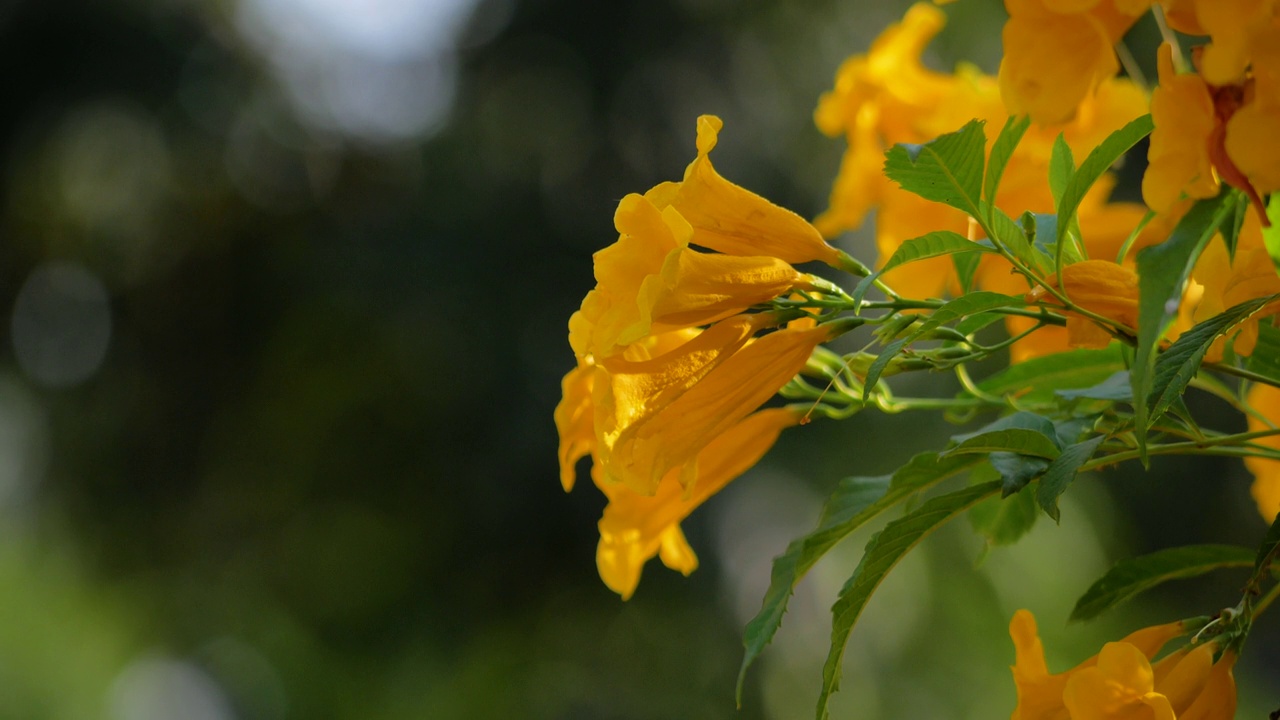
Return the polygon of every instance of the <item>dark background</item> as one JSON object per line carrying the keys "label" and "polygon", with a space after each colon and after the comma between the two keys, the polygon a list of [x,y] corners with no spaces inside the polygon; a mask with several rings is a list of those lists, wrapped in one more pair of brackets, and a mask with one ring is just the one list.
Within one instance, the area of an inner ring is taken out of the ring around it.
{"label": "dark background", "polygon": [[[634,599],[622,604],[594,575],[595,524],[604,502],[587,481],[567,497],[557,483],[552,411],[571,358],[565,322],[592,284],[590,253],[613,241],[612,214],[618,198],[679,176],[693,155],[694,118],[711,111],[727,121],[715,162],[726,176],[808,217],[820,211],[844,146],[814,130],[810,113],[844,56],[861,50],[906,4],[810,1],[327,0],[128,1],[0,2],[0,48],[7,92],[0,114],[0,305],[7,339],[0,353],[0,718],[226,719],[333,718],[794,718],[811,714],[829,631],[828,608],[866,537],[850,540],[803,585],[777,641],[750,676],[742,710],[732,703],[742,626],[760,605],[770,558],[814,521],[822,497],[842,475],[884,473],[954,431],[932,416],[865,416],[790,432],[769,459],[685,523],[703,567],[687,580],[652,563]],[[1254,543],[1262,532],[1239,464],[1209,460],[1158,464],[1148,476],[1133,468],[1076,484],[1058,528],[1043,522],[1021,546],[995,550],[975,569],[982,545],[959,523],[904,562],[870,607],[850,646],[837,718],[1004,717],[1013,707],[1007,620],[1018,606],[1038,612],[1054,668],[1063,670],[1130,628],[1235,604],[1237,576],[1176,586],[1099,624],[1065,626],[1073,599],[1117,557],[1186,540]],[[975,0],[949,6],[952,22],[930,51],[936,68],[970,59],[993,73],[999,56],[1000,4]],[[1264,629],[1244,668],[1252,718],[1280,705],[1273,674],[1276,632]],[[841,241],[870,261],[865,233]]]}

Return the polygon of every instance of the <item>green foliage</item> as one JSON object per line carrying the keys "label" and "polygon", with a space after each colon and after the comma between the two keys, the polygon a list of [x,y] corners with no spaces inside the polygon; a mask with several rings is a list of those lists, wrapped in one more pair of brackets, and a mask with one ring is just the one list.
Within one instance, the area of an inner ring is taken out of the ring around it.
{"label": "green foliage", "polygon": [[1004,497],[990,497],[980,502],[971,508],[968,514],[972,529],[986,539],[988,547],[1013,544],[1033,528],[1038,516],[1034,499],[1030,492],[1016,492]]}
{"label": "green foliage", "polygon": [[1089,387],[1076,390],[1066,389],[1056,391],[1056,395],[1065,400],[1087,399],[1118,402],[1127,402],[1132,400],[1132,389],[1128,370],[1118,370],[1099,384]]}
{"label": "green foliage", "polygon": [[942,459],[934,452],[917,455],[890,476],[844,478],[825,503],[818,526],[814,531],[791,542],[784,553],[774,559],[769,587],[760,610],[744,630],[745,654],[739,673],[736,695],[740,704],[746,671],[773,638],[781,624],[794,588],[814,564],[840,541],[886,510],[910,497],[981,463],[982,458],[974,456],[960,456]]}
{"label": "green foliage", "polygon": [[1157,418],[1180,396],[1199,369],[1205,355],[1215,341],[1232,330],[1274,300],[1280,299],[1280,295],[1272,295],[1244,302],[1200,323],[1179,337],[1177,341],[1157,358],[1152,375],[1152,387],[1147,399],[1149,418]]}
{"label": "green foliage", "polygon": [[930,200],[950,205],[975,217],[979,217],[985,158],[985,139],[982,121],[973,120],[956,132],[945,134],[927,143],[920,145],[897,144],[886,153],[885,174],[908,191]]}
{"label": "green foliage", "polygon": [[1243,547],[1223,545],[1193,545],[1166,549],[1138,557],[1124,559],[1115,564],[1105,575],[1091,586],[1077,602],[1070,616],[1071,621],[1090,620],[1139,593],[1167,581],[1194,577],[1222,568],[1248,567],[1253,564],[1253,551]]}
{"label": "green foliage", "polygon": [[1079,349],[1035,358],[1016,364],[978,383],[978,389],[984,393],[996,396],[1014,395],[1023,401],[1042,402],[1051,400],[1055,392],[1066,390],[1092,387],[1110,377],[1116,372],[1125,369],[1124,358],[1118,346],[1114,345],[1103,349]]}
{"label": "green foliage", "polygon": [[1045,458],[1005,451],[998,451],[990,453],[989,460],[992,467],[998,474],[1002,482],[1002,497],[1007,497],[1019,491],[1048,468],[1050,461]]}
{"label": "green foliage", "polygon": [[1069,179],[1057,203],[1058,221],[1058,243],[1060,247],[1080,205],[1089,190],[1127,151],[1143,138],[1150,134],[1154,126],[1150,115],[1145,115],[1132,121],[1106,138],[1102,143],[1093,149]]}
{"label": "green foliage", "polygon": [[1049,168],[1049,181],[1051,192],[1055,200],[1055,205],[1060,205],[1063,194],[1076,170],[1072,151],[1061,133],[1055,139],[1052,147]]}
{"label": "green foliage", "polygon": [[1248,370],[1272,380],[1280,385],[1280,329],[1268,323],[1259,323],[1259,335],[1254,351],[1250,356],[1246,366]]}
{"label": "green foliage", "polygon": [[842,658],[848,638],[868,600],[891,569],[918,543],[953,517],[998,492],[1002,486],[999,480],[969,487],[928,500],[913,512],[886,525],[884,529],[874,535],[866,547],[863,557],[832,608],[833,620],[830,650],[823,669],[823,684],[818,701],[816,717],[820,720],[826,720],[828,700],[837,689],[842,671]]}
{"label": "green foliage", "polygon": [[925,320],[917,325],[911,333],[888,344],[868,369],[863,390],[863,400],[867,400],[889,362],[900,353],[909,344],[919,339],[931,331],[945,324],[959,320],[967,316],[1005,307],[1020,307],[1025,304],[1021,298],[990,292],[975,292],[960,297],[945,304],[936,310]]}
{"label": "green foliage", "polygon": [[1131,372],[1135,410],[1135,429],[1144,464],[1146,460],[1146,433],[1150,423],[1147,400],[1154,388],[1154,368],[1157,345],[1167,323],[1177,311],[1183,286],[1192,267],[1205,246],[1230,212],[1229,192],[1225,191],[1214,198],[1198,201],[1178,224],[1168,240],[1161,244],[1147,248],[1138,253],[1137,263],[1140,279],[1138,337]]}
{"label": "green foliage", "polygon": [[1036,501],[1045,512],[1058,523],[1060,519],[1060,512],[1057,505],[1057,500],[1076,476],[1080,467],[1091,458],[1103,440],[1104,436],[1098,436],[1067,446],[1048,468],[1041,479],[1036,495]]}
{"label": "green foliage", "polygon": [[1263,229],[1262,233],[1265,246],[1275,266],[1280,272],[1280,193],[1273,193],[1269,200],[1266,214],[1270,222],[1270,227]]}
{"label": "green foliage", "polygon": [[967,253],[979,254],[993,251],[989,248],[973,242],[955,232],[943,230],[932,232],[922,236],[904,241],[880,270],[860,281],[852,293],[855,303],[860,303],[874,283],[882,274],[899,266],[920,260],[940,256]]}
{"label": "green foliage", "polygon": [[990,206],[994,206],[996,196],[1005,168],[1030,124],[1029,116],[1021,116],[1010,116],[992,145],[988,161],[983,190],[983,197]]}

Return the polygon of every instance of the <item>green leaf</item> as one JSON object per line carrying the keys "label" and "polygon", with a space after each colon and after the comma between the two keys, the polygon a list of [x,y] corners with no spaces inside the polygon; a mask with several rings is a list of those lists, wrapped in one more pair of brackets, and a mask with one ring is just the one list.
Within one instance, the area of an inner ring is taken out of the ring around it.
{"label": "green leaf", "polygon": [[1271,379],[1280,382],[1280,328],[1275,327],[1268,323],[1259,323],[1259,336],[1253,354],[1248,358],[1247,369]]}
{"label": "green leaf", "polygon": [[1033,527],[1038,515],[1033,495],[1029,492],[1019,492],[1003,497],[991,497],[978,503],[969,510],[969,518],[973,529],[986,539],[988,546],[1010,545],[1020,539]]}
{"label": "green leaf", "polygon": [[1266,214],[1270,222],[1270,227],[1262,230],[1264,243],[1275,267],[1280,271],[1280,193],[1273,193],[1269,200]]}
{"label": "green leaf", "polygon": [[1018,492],[1047,469],[1051,462],[1044,458],[1018,454],[1010,452],[992,452],[988,458],[991,465],[998,474],[1002,482],[1002,497],[1007,497]]}
{"label": "green leaf", "polygon": [[994,312],[987,312],[970,315],[955,325],[955,329],[962,334],[967,336],[975,333],[1003,319],[1004,315]]}
{"label": "green leaf", "polygon": [[872,537],[859,564],[841,592],[833,608],[833,623],[830,650],[823,669],[823,683],[817,706],[817,719],[826,720],[828,701],[837,688],[841,677],[843,653],[850,634],[868,600],[894,566],[924,538],[958,514],[1000,491],[1000,482],[996,481],[966,488],[928,500],[912,513],[890,523]]}
{"label": "green leaf", "polygon": [[968,293],[972,291],[973,281],[982,257],[980,253],[958,253],[952,255],[952,261],[956,271],[962,293]]}
{"label": "green leaf", "polygon": [[1001,131],[993,143],[990,151],[984,185],[983,197],[989,204],[994,205],[999,186],[1004,170],[1030,124],[1029,115],[1009,116]]}
{"label": "green leaf", "polygon": [[905,189],[929,200],[943,203],[961,210],[975,217],[979,217],[985,153],[985,138],[982,121],[973,120],[956,132],[945,134],[928,143],[921,145],[897,144],[886,153],[885,174]]}
{"label": "green leaf", "polygon": [[977,453],[1009,452],[1052,459],[1058,457],[1061,452],[1054,441],[1049,437],[1037,431],[1019,428],[1010,429],[981,434],[945,451],[944,457],[956,454]]}
{"label": "green leaf", "polygon": [[780,626],[794,588],[818,560],[843,539],[883,512],[910,496],[957,475],[981,463],[981,457],[968,456],[940,459],[936,453],[928,452],[914,457],[891,475],[872,477],[851,477],[843,479],[825,503],[816,529],[790,543],[784,553],[773,559],[771,579],[760,610],[747,625],[743,635],[745,652],[737,683],[737,699],[740,704],[747,669],[771,641]]}
{"label": "green leaf", "polygon": [[1054,394],[1066,400],[1082,399],[1081,398],[1107,401],[1132,402],[1132,388],[1130,383],[1129,372],[1125,370],[1118,370],[1101,383],[1090,387],[1076,390],[1059,390]]}
{"label": "green leaf", "polygon": [[1205,355],[1215,341],[1249,318],[1271,302],[1280,299],[1280,295],[1271,295],[1242,303],[1200,323],[1181,335],[1175,343],[1157,357],[1152,375],[1152,389],[1147,399],[1150,418],[1154,419],[1160,415],[1180,396],[1199,369]]}
{"label": "green leaf", "polygon": [[856,304],[860,304],[867,291],[882,274],[899,266],[923,259],[960,253],[978,253],[993,252],[990,248],[975,243],[957,233],[945,230],[932,232],[925,235],[904,241],[880,270],[860,281],[851,294]]}
{"label": "green leaf", "polygon": [[1154,385],[1153,376],[1156,349],[1167,322],[1177,311],[1183,286],[1192,267],[1207,243],[1229,213],[1229,192],[1225,190],[1215,198],[1198,201],[1177,225],[1167,241],[1144,249],[1137,254],[1137,268],[1140,279],[1138,337],[1130,374],[1134,392],[1135,430],[1143,463],[1146,464],[1146,432],[1150,422],[1146,400],[1151,394]]}
{"label": "green leaf", "polygon": [[1280,544],[1280,515],[1273,521],[1257,551],[1253,562],[1254,574],[1249,584],[1253,584],[1261,581],[1262,577],[1267,571],[1274,558],[1277,548]]}
{"label": "green leaf", "polygon": [[1224,545],[1197,545],[1172,548],[1137,557],[1121,560],[1087,590],[1077,603],[1070,617],[1070,621],[1091,620],[1107,610],[1141,592],[1166,581],[1195,577],[1221,568],[1248,567],[1253,563],[1253,552],[1248,548]]}
{"label": "green leaf", "polygon": [[1058,224],[1058,245],[1062,244],[1080,204],[1091,187],[1132,147],[1151,132],[1154,126],[1150,115],[1145,115],[1132,121],[1106,138],[1103,142],[1093,149],[1068,181],[1057,204]]}
{"label": "green leaf", "polygon": [[985,209],[990,220],[990,230],[994,237],[994,241],[998,242],[1015,257],[1025,265],[1045,276],[1052,274],[1052,261],[1050,257],[1033,246],[1022,227],[999,208],[990,207]]}
{"label": "green leaf", "polygon": [[1051,191],[1055,201],[1055,206],[1059,204],[1065,190],[1075,171],[1075,166],[1072,152],[1065,140],[1063,134],[1059,133],[1055,139],[1052,146],[1049,169],[1049,179]]}
{"label": "green leaf", "polygon": [[1239,236],[1245,220],[1251,210],[1249,199],[1243,192],[1237,190],[1233,192],[1233,203],[1228,216],[1224,221],[1220,234],[1227,250],[1229,259],[1234,261],[1235,254]]}
{"label": "green leaf", "polygon": [[1054,391],[1091,387],[1103,381],[1119,370],[1125,369],[1124,359],[1118,344],[1104,349],[1079,349],[1035,358],[1016,364],[980,382],[977,387],[985,393],[998,396],[1012,394],[1024,400],[1045,401],[1052,399]]}
{"label": "green leaf", "polygon": [[1036,495],[1036,499],[1042,509],[1058,523],[1060,517],[1060,511],[1057,505],[1058,499],[1077,475],[1079,468],[1092,457],[1105,436],[1097,436],[1069,446],[1063,450],[1041,477]]}

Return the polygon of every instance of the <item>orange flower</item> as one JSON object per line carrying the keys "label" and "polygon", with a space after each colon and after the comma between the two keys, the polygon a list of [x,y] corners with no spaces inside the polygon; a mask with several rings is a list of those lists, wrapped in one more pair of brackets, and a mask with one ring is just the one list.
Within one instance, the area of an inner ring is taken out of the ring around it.
{"label": "orange flower", "polygon": [[[1255,477],[1251,491],[1261,516],[1268,522],[1273,522],[1280,510],[1280,461],[1247,456],[1244,461],[1246,467]],[[1248,416],[1248,431],[1253,432],[1274,429],[1280,421],[1280,389],[1265,384],[1255,384],[1248,392],[1246,400],[1265,420],[1252,415]],[[1280,449],[1280,436],[1269,436],[1254,440],[1255,443],[1271,448]]]}
{"label": "orange flower", "polygon": [[1147,8],[1148,2],[1118,2],[1114,0],[1005,0],[1010,17],[1002,32],[1004,53],[999,72],[1000,89],[1006,105],[1013,114],[1027,113],[1038,123],[1054,124],[1071,120],[1080,104],[1100,83],[1116,74],[1119,68],[1113,46]]}
{"label": "orange flower", "polygon": [[759,461],[774,443],[782,430],[798,423],[802,415],[790,409],[780,408],[755,412],[716,437],[691,461],[696,467],[697,481],[689,489],[682,486],[678,477],[688,472],[681,468],[672,469],[661,481],[654,495],[646,496],[635,493],[625,486],[596,482],[610,500],[599,523],[601,537],[597,551],[597,567],[606,585],[627,600],[638,584],[644,563],[657,554],[667,567],[689,575],[697,566],[697,557],[684,538],[679,523],[706,500]]}
{"label": "orange flower", "polygon": [[1010,720],[1119,720],[1142,718],[1154,720],[1229,720],[1234,717],[1237,699],[1232,671],[1236,658],[1235,652],[1225,651],[1214,661],[1218,648],[1211,642],[1195,647],[1184,647],[1152,665],[1151,661],[1165,644],[1186,632],[1180,622],[1140,629],[1119,641],[1105,644],[1100,652],[1069,671],[1058,674],[1049,674],[1033,616],[1027,610],[1019,610],[1010,623],[1010,633],[1015,645],[1016,659],[1012,670],[1019,700]]}
{"label": "orange flower", "polygon": [[[1088,260],[1064,267],[1060,283],[1052,278],[1049,283],[1060,288],[1067,299],[1080,308],[1114,321],[1130,329],[1136,329],[1138,314],[1138,277],[1130,268],[1104,260]],[[1110,332],[1087,317],[1068,311],[1067,326],[1068,344],[1073,347],[1104,348],[1112,339]],[[1052,305],[1059,304],[1043,287],[1037,287],[1027,294],[1027,302],[1041,302]]]}

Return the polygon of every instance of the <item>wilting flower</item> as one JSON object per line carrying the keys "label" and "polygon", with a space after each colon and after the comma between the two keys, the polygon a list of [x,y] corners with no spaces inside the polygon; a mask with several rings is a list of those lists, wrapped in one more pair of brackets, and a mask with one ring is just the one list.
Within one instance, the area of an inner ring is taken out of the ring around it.
{"label": "wilting flower", "polygon": [[1214,663],[1215,643],[1177,650],[1153,665],[1151,661],[1168,642],[1187,632],[1180,622],[1139,629],[1119,642],[1107,643],[1098,654],[1065,673],[1049,674],[1033,615],[1020,609],[1011,621],[1010,630],[1017,656],[1012,670],[1019,700],[1011,720],[1120,720],[1130,718],[1151,718],[1155,720],[1230,720],[1235,714],[1236,696],[1232,669],[1236,656],[1228,650]]}
{"label": "wilting flower", "polygon": [[[1280,512],[1280,461],[1256,457],[1245,457],[1245,466],[1255,477],[1251,491],[1260,513],[1266,522],[1272,522]],[[1251,433],[1280,428],[1280,389],[1264,384],[1255,384],[1248,393],[1246,399],[1249,404],[1262,417],[1248,416],[1248,428]],[[1280,451],[1280,435],[1258,438],[1252,442]]]}

